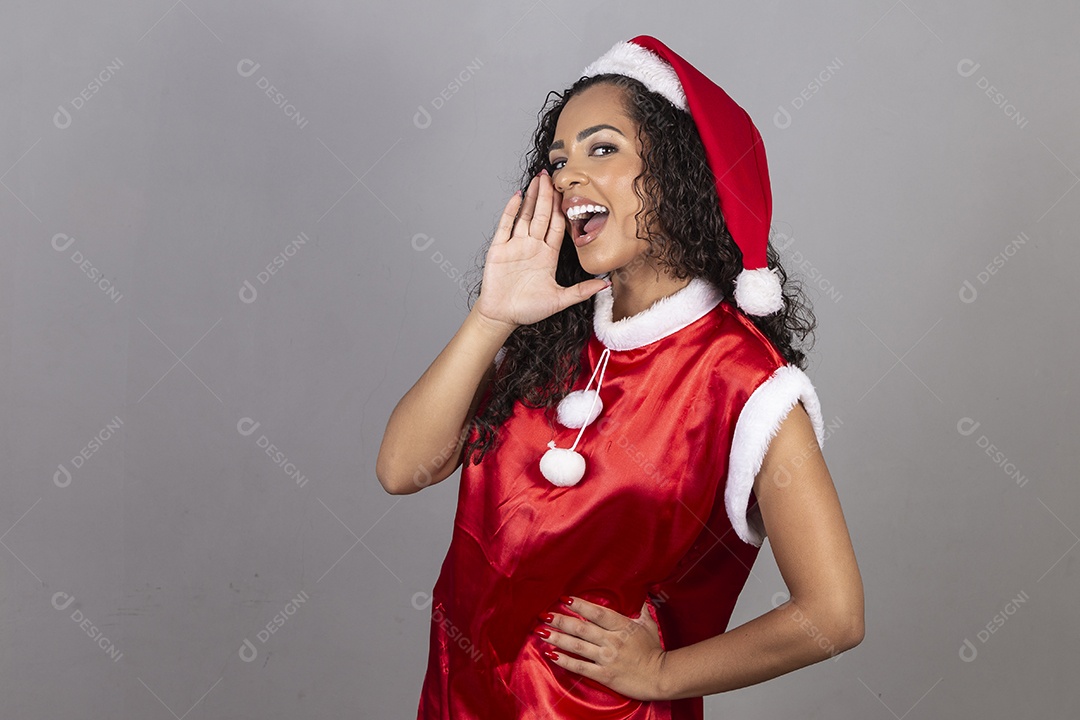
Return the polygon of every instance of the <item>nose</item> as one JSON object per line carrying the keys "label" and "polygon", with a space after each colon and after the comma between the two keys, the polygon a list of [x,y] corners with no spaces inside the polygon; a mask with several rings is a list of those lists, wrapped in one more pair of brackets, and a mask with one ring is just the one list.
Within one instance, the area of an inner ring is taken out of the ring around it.
{"label": "nose", "polygon": [[553,184],[556,190],[565,194],[571,186],[587,183],[588,179],[586,175],[577,169],[577,164],[570,161],[566,160],[561,168],[552,173]]}

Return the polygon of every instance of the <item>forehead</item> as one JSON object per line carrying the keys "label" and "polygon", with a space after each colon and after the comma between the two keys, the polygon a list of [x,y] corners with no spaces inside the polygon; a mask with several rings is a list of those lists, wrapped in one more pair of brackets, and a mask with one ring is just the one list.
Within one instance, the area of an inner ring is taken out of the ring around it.
{"label": "forehead", "polygon": [[555,140],[569,140],[569,133],[581,128],[603,123],[614,125],[629,136],[633,129],[633,123],[624,110],[625,90],[609,83],[602,83],[590,87],[573,96],[566,104],[560,114],[556,127]]}

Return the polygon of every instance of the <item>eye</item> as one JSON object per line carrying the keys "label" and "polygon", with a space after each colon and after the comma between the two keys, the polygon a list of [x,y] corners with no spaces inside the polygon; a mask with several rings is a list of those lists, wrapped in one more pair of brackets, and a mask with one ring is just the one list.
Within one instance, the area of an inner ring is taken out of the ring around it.
{"label": "eye", "polygon": [[[607,149],[613,152],[617,152],[617,147],[610,144],[600,144],[593,146],[592,151]],[[555,171],[562,168],[559,164],[566,161],[562,160],[555,160],[548,163],[549,171]],[[601,156],[605,156],[611,153],[606,153]]]}

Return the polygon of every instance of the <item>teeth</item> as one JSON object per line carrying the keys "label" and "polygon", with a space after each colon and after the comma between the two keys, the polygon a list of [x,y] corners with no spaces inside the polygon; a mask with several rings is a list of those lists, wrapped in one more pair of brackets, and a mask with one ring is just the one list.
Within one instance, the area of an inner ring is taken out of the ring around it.
{"label": "teeth", "polygon": [[605,206],[587,204],[573,207],[566,212],[568,219],[575,220],[586,213],[592,213],[596,214],[609,212]]}

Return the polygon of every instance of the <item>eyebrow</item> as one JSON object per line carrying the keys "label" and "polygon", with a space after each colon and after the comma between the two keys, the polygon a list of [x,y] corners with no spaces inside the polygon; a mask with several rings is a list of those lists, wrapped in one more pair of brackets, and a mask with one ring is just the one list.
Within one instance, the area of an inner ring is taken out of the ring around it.
{"label": "eyebrow", "polygon": [[[617,128],[608,124],[599,124],[582,130],[578,134],[576,140],[580,142],[590,135],[604,129],[610,129],[625,137],[627,137]],[[560,140],[551,144],[548,150],[549,153],[554,150],[561,149],[564,147],[564,142]]]}

